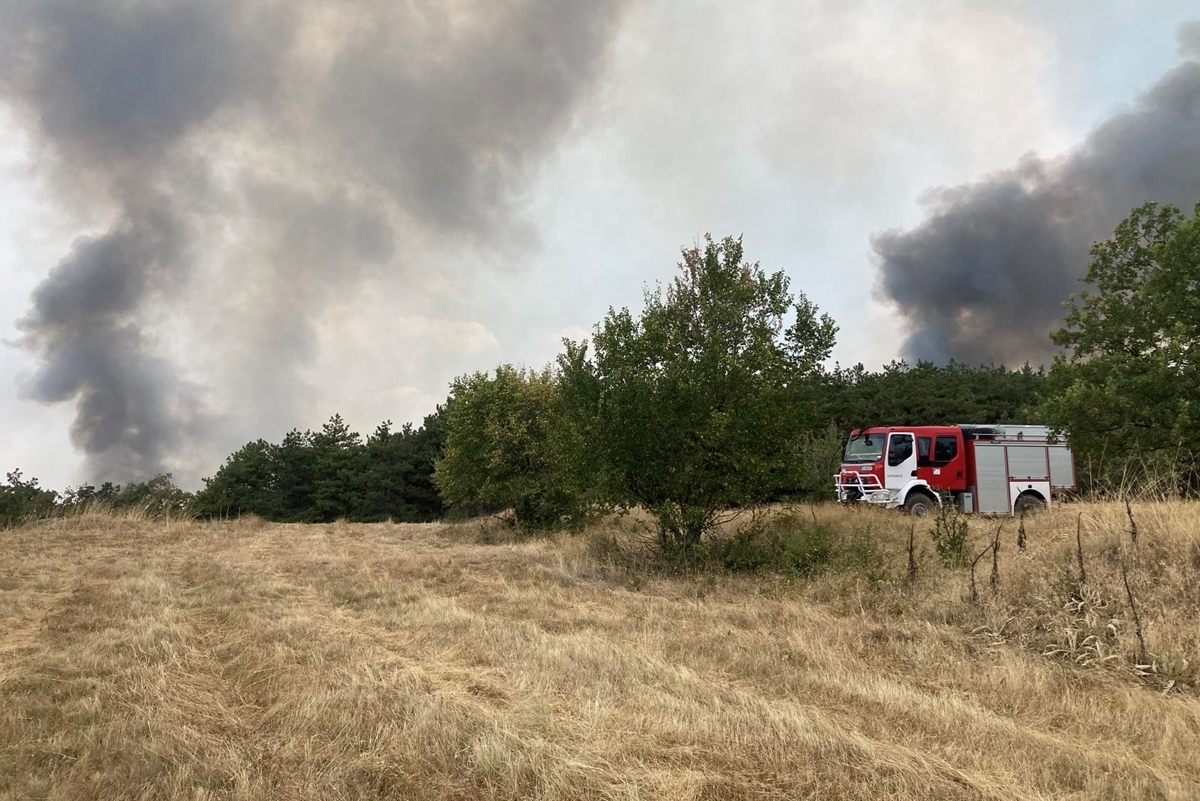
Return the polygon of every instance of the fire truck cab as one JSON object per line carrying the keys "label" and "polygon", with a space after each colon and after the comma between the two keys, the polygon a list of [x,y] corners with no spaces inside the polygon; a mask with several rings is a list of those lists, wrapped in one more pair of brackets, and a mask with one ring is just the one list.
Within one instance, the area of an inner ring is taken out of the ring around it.
{"label": "fire truck cab", "polygon": [[948,495],[964,512],[1008,515],[1019,514],[1045,507],[1077,488],[1073,457],[1065,442],[1055,441],[1046,426],[992,425],[961,425],[945,426],[901,426],[861,429],[851,432],[844,447],[841,467],[835,478],[835,489],[839,502],[866,502],[890,508],[902,507],[915,516],[929,513],[940,503],[941,495]]}

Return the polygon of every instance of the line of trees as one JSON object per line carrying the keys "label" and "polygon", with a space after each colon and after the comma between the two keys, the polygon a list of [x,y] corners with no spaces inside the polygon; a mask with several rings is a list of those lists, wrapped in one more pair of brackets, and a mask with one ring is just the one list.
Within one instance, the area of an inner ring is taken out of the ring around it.
{"label": "line of trees", "polygon": [[77,512],[96,505],[118,511],[134,510],[156,516],[190,514],[196,497],[174,485],[171,474],[160,474],[144,482],[134,482],[123,486],[106,481],[98,487],[88,484],[68,488],[64,493],[42,488],[37,478],[26,478],[20,469],[6,474],[6,482],[0,485],[0,527],[11,526],[32,518],[39,519]]}
{"label": "line of trees", "polygon": [[319,431],[290,431],[278,445],[261,439],[246,444],[227,459],[198,493],[187,492],[175,485],[170,474],[161,474],[146,481],[120,485],[107,482],[98,487],[87,484],[58,493],[41,487],[36,479],[26,479],[20,471],[14,471],[0,487],[0,528],[30,519],[73,513],[96,506],[120,512],[134,511],[156,517],[194,515],[213,519],[253,514],[271,521],[317,523],[344,519],[356,522],[420,522],[438,519],[445,513],[442,498],[432,481],[435,463],[441,456],[444,433],[444,408],[440,408],[417,429],[408,424],[395,432],[390,421],[382,423],[365,440],[335,414]]}
{"label": "line of trees", "polygon": [[[517,520],[535,527],[583,522],[594,513],[612,509],[603,468],[607,450],[602,447],[605,433],[589,414],[598,403],[596,379],[587,366],[587,349],[570,342],[555,366],[533,371],[506,365],[455,379],[446,408],[451,435],[435,480],[448,507],[468,513],[512,509]],[[846,432],[861,426],[969,422],[1034,423],[1036,403],[1048,381],[1047,372],[1027,367],[1014,371],[998,367],[894,361],[875,373],[858,366],[817,371],[800,384],[792,396],[795,430],[778,441],[791,443],[771,481],[770,497],[814,500],[830,498],[832,477]],[[677,457],[661,443],[673,436],[670,427],[652,423],[648,434],[617,423],[609,427],[633,443],[644,442],[651,457],[667,462]],[[690,427],[674,417],[675,433]]]}
{"label": "line of trees", "polygon": [[314,523],[344,519],[357,522],[399,521],[416,522],[438,519],[443,513],[442,499],[431,481],[435,463],[441,452],[444,433],[443,409],[439,409],[415,429],[409,424],[394,432],[390,421],[380,424],[365,441],[344,422],[340,415],[335,415],[318,431],[290,431],[278,445],[257,439],[232,454],[196,496],[192,511],[205,517],[225,517],[252,514],[274,521]]}
{"label": "line of trees", "polygon": [[[596,402],[597,380],[583,345],[571,344],[556,365],[535,371],[502,365],[490,372],[461,376],[452,383],[448,399],[417,428],[382,423],[365,441],[336,414],[319,431],[290,431],[279,444],[256,439],[232,454],[196,494],[178,488],[169,473],[129,484],[82,485],[57,493],[14,470],[0,486],[0,526],[100,505],[117,511],[138,510],[155,516],[193,514],[214,518],[252,514],[278,522],[381,521],[417,522],[511,510],[520,524],[536,528],[580,525],[597,513],[614,507],[613,480],[605,476],[599,421],[582,425]],[[1048,378],[1043,371],[894,362],[875,373],[861,367],[814,371],[792,396],[804,424],[770,482],[772,498],[826,499],[845,431],[863,425],[922,423],[928,421],[1027,422],[1031,397],[1036,398]],[[661,442],[673,434],[668,428],[652,431],[647,443]],[[690,425],[683,417],[671,421],[676,434]],[[616,416],[606,418],[609,431],[622,428]],[[652,454],[661,461],[673,458],[666,450]],[[452,419],[454,438],[447,449],[447,432]],[[575,382],[566,392],[563,380]]]}
{"label": "line of trees", "polygon": [[588,342],[568,342],[554,364],[537,371],[507,365],[455,379],[448,398],[419,428],[381,424],[365,441],[336,415],[318,431],[291,431],[278,445],[257,439],[234,453],[195,496],[176,488],[168,475],[125,486],[83,486],[59,495],[14,470],[0,486],[0,525],[95,504],[209,516],[252,514],[283,522],[417,520],[511,510],[518,525],[533,528],[577,526],[604,510],[639,505],[656,514],[663,547],[691,549],[726,511],[778,498],[827,498],[843,435],[852,428],[870,425],[1015,422],[1047,422],[1068,436],[1087,483],[1100,490],[1158,481],[1161,490],[1200,493],[1200,204],[1190,217],[1174,207],[1149,203],[1137,209],[1091,252],[1085,290],[1067,300],[1064,326],[1051,336],[1064,350],[1050,369],[893,362],[879,371],[823,366],[834,344],[838,327],[801,293],[792,295],[787,277],[745,261],[740,239],[709,239],[683,250],[678,275],[668,286],[647,289],[641,313],[611,309]]}

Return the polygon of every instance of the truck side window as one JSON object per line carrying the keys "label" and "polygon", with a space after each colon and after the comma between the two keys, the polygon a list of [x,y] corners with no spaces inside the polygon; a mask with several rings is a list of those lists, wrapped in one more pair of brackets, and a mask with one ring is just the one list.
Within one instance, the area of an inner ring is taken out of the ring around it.
{"label": "truck side window", "polygon": [[890,439],[888,453],[888,465],[893,467],[901,465],[912,456],[913,450],[913,445],[912,436],[907,434],[901,434],[897,435],[892,435]]}
{"label": "truck side window", "polygon": [[932,441],[930,437],[917,437],[918,467],[925,467],[931,465],[931,449]]}
{"label": "truck side window", "polygon": [[943,465],[953,460],[957,455],[957,439],[952,435],[937,436],[934,451],[934,464],[939,465]]}

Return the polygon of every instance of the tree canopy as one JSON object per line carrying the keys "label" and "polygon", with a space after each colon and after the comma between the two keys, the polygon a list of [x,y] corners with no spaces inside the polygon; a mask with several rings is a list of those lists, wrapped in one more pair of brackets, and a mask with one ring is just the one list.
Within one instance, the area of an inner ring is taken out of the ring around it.
{"label": "tree canopy", "polygon": [[441,451],[444,432],[441,408],[416,429],[407,424],[398,431],[392,431],[390,421],[382,423],[365,442],[336,414],[318,432],[291,430],[278,445],[260,439],[249,443],[233,454],[213,476],[204,480],[205,486],[196,496],[194,512],[208,516],[258,515],[266,519],[290,522],[329,522],[342,518],[354,521],[424,521],[438,518],[442,512],[442,501],[432,482],[433,466]]}
{"label": "tree canopy", "polygon": [[1064,326],[1051,337],[1066,350],[1051,370],[1051,389],[1041,411],[1052,424],[1065,431],[1074,450],[1121,465],[1134,458],[1165,459],[1184,466],[1195,489],[1200,435],[1200,204],[1190,219],[1174,206],[1146,203],[1119,224],[1111,238],[1094,244],[1085,280],[1091,287],[1069,298]]}
{"label": "tree canopy", "polygon": [[466,511],[493,511],[513,509],[519,525],[538,528],[582,522],[591,505],[586,470],[588,463],[582,438],[572,419],[566,415],[557,374],[549,368],[539,371],[520,370],[510,365],[500,365],[493,375],[481,372],[454,379],[447,407],[447,433],[444,450],[433,477],[448,506]]}
{"label": "tree canopy", "polygon": [[843,431],[861,427],[887,425],[941,425],[965,423],[1033,423],[1032,410],[1046,382],[1046,371],[1025,365],[1014,371],[1002,366],[971,366],[952,361],[944,366],[925,361],[912,365],[902,361],[893,361],[878,371],[868,371],[860,364],[850,368],[837,367],[821,375],[815,392],[820,399],[820,413]]}
{"label": "tree canopy", "polygon": [[765,273],[758,264],[744,262],[741,240],[728,237],[718,242],[707,236],[703,244],[683,249],[678,275],[667,289],[646,290],[644,310],[637,317],[627,308],[610,311],[594,331],[594,355],[588,359],[584,344],[571,344],[559,364],[578,411],[591,406],[588,424],[601,457],[604,483],[615,502],[644,505],[658,516],[663,541],[687,548],[695,545],[724,509],[763,501],[783,484],[801,434],[818,424],[815,404],[801,393],[802,382],[816,374],[833,347],[837,327],[802,294],[793,297],[783,272]]}

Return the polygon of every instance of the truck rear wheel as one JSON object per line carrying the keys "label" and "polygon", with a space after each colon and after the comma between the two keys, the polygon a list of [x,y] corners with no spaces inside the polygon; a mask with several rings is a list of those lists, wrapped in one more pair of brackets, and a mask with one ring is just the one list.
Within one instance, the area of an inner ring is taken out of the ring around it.
{"label": "truck rear wheel", "polygon": [[1033,492],[1025,492],[1019,495],[1014,505],[1014,514],[1019,517],[1038,513],[1045,510],[1046,506],[1046,501],[1040,494]]}
{"label": "truck rear wheel", "polygon": [[933,511],[937,502],[924,492],[918,491],[914,491],[909,494],[904,503],[904,507],[908,514],[918,517],[927,515]]}

